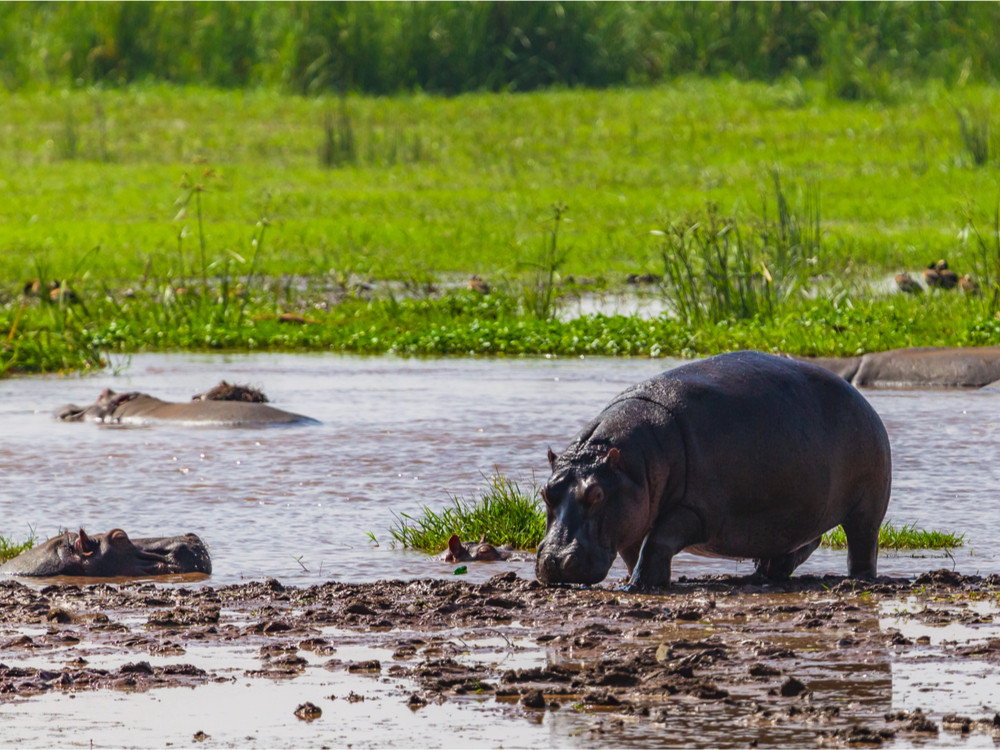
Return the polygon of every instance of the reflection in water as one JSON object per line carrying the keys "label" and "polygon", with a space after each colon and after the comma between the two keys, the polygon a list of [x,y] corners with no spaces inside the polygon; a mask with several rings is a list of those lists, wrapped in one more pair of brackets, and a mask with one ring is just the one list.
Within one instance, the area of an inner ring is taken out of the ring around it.
{"label": "reflection in water", "polygon": [[[32,529],[42,540],[65,528],[126,528],[135,536],[196,532],[210,545],[217,584],[270,575],[298,585],[330,578],[349,581],[452,575],[454,567],[427,555],[392,548],[389,530],[395,513],[419,514],[423,507],[444,508],[453,496],[473,498],[495,466],[526,487],[547,477],[546,446],[558,450],[619,391],[672,365],[669,361],[588,359],[432,360],[374,359],[329,355],[184,355],[137,355],[124,375],[101,374],[85,378],[34,377],[0,382],[0,415],[6,424],[0,442],[2,533],[20,540]],[[884,418],[893,444],[894,488],[888,517],[897,522],[967,534],[968,546],[955,552],[957,569],[966,573],[1000,571],[994,540],[1000,536],[1000,515],[992,488],[1000,484],[1000,468],[994,460],[999,394],[973,391],[867,391],[866,395]],[[61,404],[91,402],[102,389],[143,390],[168,400],[184,400],[222,379],[261,386],[276,406],[322,419],[319,427],[279,429],[234,429],[181,427],[115,428],[59,423],[50,415]],[[953,564],[943,554],[931,553],[924,557],[882,555],[880,573],[908,575]],[[681,555],[675,562],[675,575],[751,572],[751,564]],[[820,550],[799,570],[806,572],[846,572],[846,553]],[[510,566],[529,578],[533,564],[529,562],[469,565],[469,576],[478,581]],[[625,575],[619,561],[610,580]]]}

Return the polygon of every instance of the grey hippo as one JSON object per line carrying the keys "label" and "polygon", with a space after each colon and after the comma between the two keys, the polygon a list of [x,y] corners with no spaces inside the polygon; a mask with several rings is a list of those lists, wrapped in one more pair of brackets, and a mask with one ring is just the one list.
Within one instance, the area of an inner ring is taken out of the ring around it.
{"label": "grey hippo", "polygon": [[116,529],[104,534],[88,535],[81,528],[78,533],[66,532],[24,552],[0,566],[0,574],[40,577],[63,576],[104,577],[139,577],[186,573],[211,573],[212,567],[207,547],[196,534],[187,534],[182,536],[130,539],[125,531]]}
{"label": "grey hippo", "polygon": [[891,461],[889,441],[882,422],[863,396],[843,379],[816,365],[757,352],[739,352],[715,356],[670,370],[621,392],[559,455],[548,451],[552,474],[542,490],[548,524],[536,557],[536,575],[542,583],[597,583],[605,578],[618,552],[625,561],[633,588],[669,585],[672,557],[682,550],[708,556],[755,560],[759,577],[784,579],[816,549],[824,532],[843,524],[848,544],[848,569],[851,577],[875,577],[877,567],[878,533],[890,497]]}
{"label": "grey hippo", "polygon": [[832,371],[857,387],[881,388],[904,387],[977,388],[986,387],[1000,389],[1000,347],[921,347],[897,349],[847,358],[796,358],[812,362]]}
{"label": "grey hippo", "polygon": [[[213,424],[229,426],[246,426],[318,424],[316,420],[306,416],[282,410],[258,400],[244,400],[242,395],[237,399],[219,400],[204,394],[197,395],[190,402],[168,402],[147,394],[138,392],[120,393],[105,389],[94,404],[87,406],[67,405],[57,410],[57,418],[63,421],[92,421],[105,424],[142,424],[161,421],[195,424]],[[215,390],[227,384],[223,382]]]}

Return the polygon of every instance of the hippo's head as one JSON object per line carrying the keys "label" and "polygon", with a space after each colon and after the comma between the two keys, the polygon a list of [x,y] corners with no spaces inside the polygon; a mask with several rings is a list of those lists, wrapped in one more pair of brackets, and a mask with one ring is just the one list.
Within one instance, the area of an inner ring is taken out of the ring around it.
{"label": "hippo's head", "polygon": [[123,393],[117,393],[109,389],[104,389],[94,404],[84,407],[71,404],[61,407],[56,413],[57,418],[62,421],[84,421],[88,420],[102,422],[107,420],[114,415],[115,410],[124,403],[141,395],[135,392]]}
{"label": "hippo's head", "polygon": [[446,562],[464,562],[475,561],[480,562],[506,560],[511,556],[512,551],[509,546],[497,547],[487,542],[484,533],[478,542],[462,542],[456,534],[452,534],[448,542],[448,548],[440,557]]}
{"label": "hippo's head", "polygon": [[623,470],[623,459],[618,449],[612,447],[586,456],[570,451],[559,457],[549,450],[549,459],[553,473],[541,492],[546,508],[547,518],[546,535],[537,548],[536,575],[542,583],[598,583],[606,577],[619,549],[629,545],[637,533],[641,537],[647,522],[648,510],[643,491]]}
{"label": "hippo's head", "polygon": [[0,573],[25,576],[137,577],[196,572],[211,574],[211,561],[205,544],[194,533],[175,537],[132,539],[122,529],[115,529],[107,533],[90,536],[81,528],[78,534],[67,532],[21,554],[0,567]]}

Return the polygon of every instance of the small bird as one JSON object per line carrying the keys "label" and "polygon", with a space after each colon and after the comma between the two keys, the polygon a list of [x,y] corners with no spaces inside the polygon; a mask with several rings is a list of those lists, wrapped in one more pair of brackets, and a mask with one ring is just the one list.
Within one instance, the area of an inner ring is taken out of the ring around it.
{"label": "small bird", "polygon": [[932,288],[953,289],[958,285],[958,274],[948,268],[947,260],[941,259],[931,263],[923,272],[924,279],[928,286]]}
{"label": "small bird", "polygon": [[468,280],[467,285],[468,289],[485,295],[490,293],[490,285],[477,275],[474,275]]}
{"label": "small bird", "polygon": [[59,280],[54,280],[50,283],[49,292],[50,300],[55,303],[74,304],[79,303],[80,300],[77,294],[70,288],[63,285]]}
{"label": "small bird", "polygon": [[896,284],[900,291],[909,294],[921,294],[923,290],[919,283],[915,280],[906,272],[896,274],[895,279]]}
{"label": "small bird", "polygon": [[965,274],[958,281],[959,286],[964,293],[976,296],[981,295],[981,289],[979,284],[974,277],[969,274]]}

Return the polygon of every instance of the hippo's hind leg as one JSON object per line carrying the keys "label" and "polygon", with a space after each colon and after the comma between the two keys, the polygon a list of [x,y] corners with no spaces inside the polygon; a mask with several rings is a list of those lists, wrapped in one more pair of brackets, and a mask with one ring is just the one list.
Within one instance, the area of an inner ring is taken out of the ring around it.
{"label": "hippo's hind leg", "polygon": [[820,544],[822,538],[818,538],[797,549],[783,555],[756,560],[756,566],[755,575],[773,581],[787,580],[794,570],[811,555]]}
{"label": "hippo's hind leg", "polygon": [[874,578],[877,572],[878,538],[881,525],[888,502],[888,487],[883,496],[874,499],[863,498],[861,502],[857,503],[842,523],[848,546],[848,575],[854,578]]}

